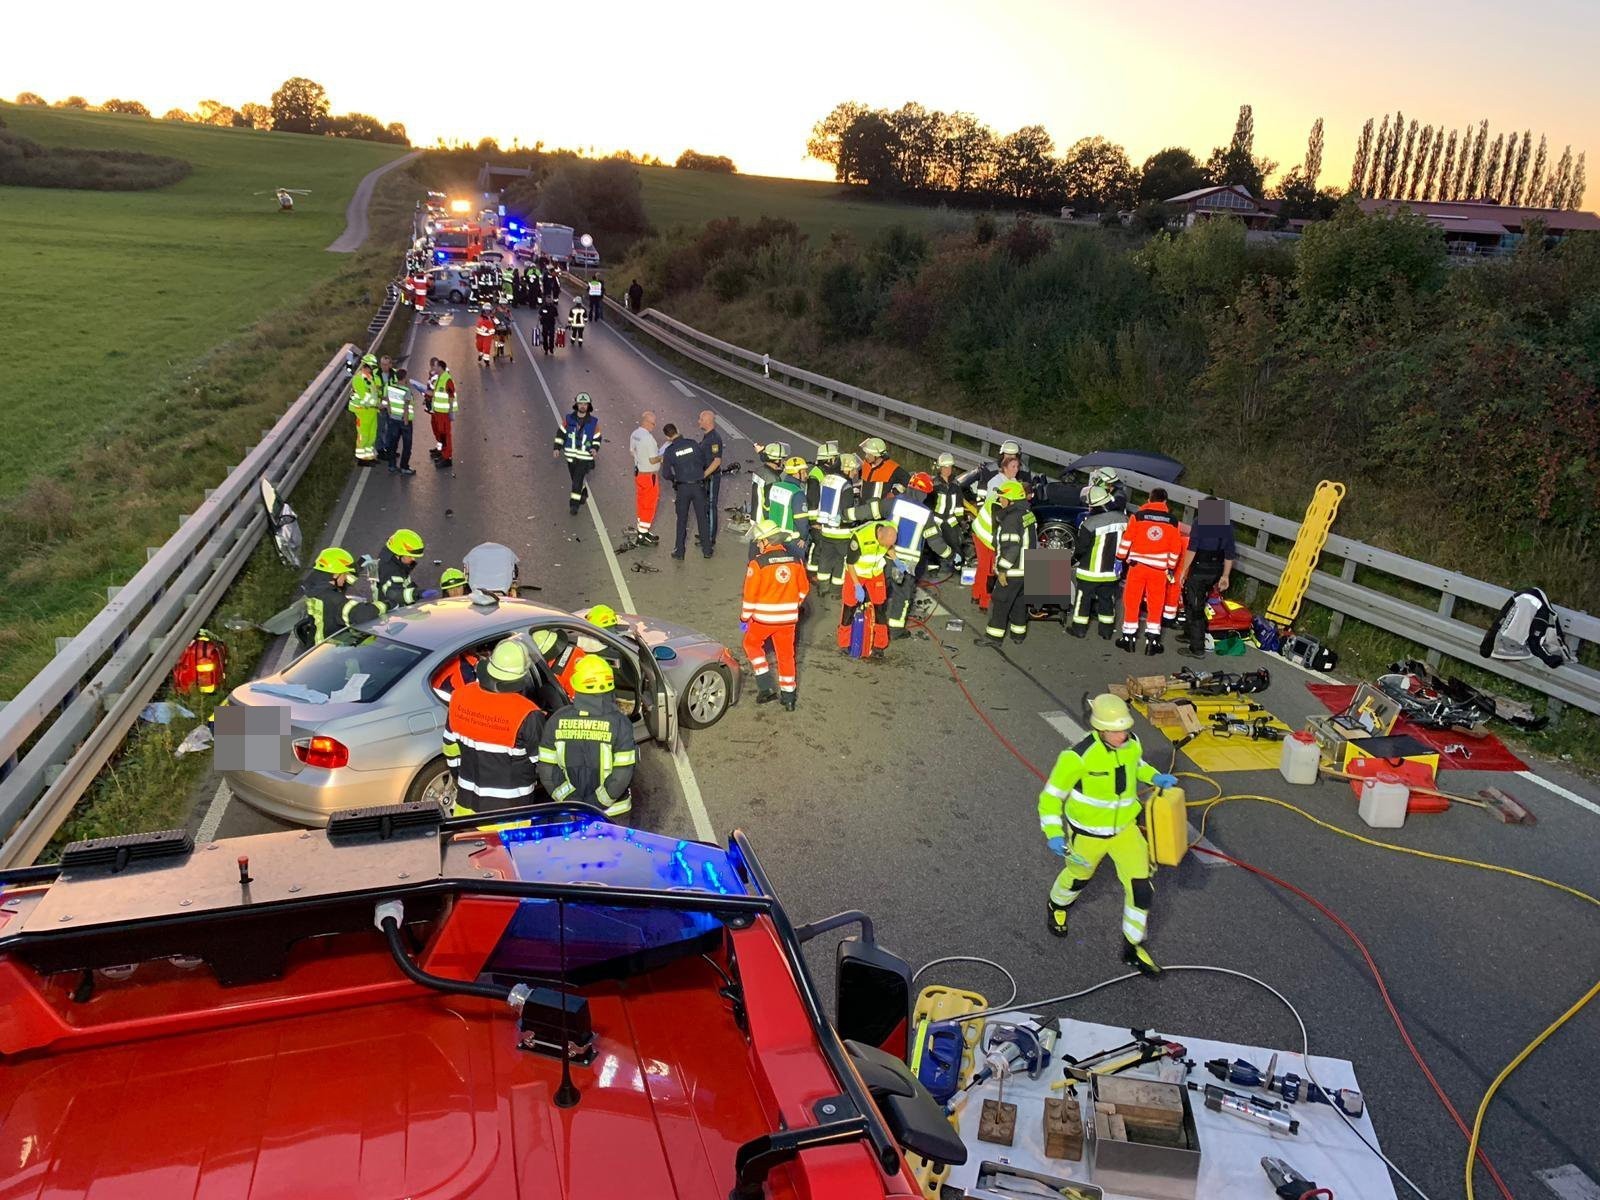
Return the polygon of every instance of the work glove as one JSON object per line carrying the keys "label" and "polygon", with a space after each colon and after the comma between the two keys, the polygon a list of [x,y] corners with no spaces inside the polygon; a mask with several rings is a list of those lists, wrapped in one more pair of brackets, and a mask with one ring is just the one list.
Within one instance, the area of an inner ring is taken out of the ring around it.
{"label": "work glove", "polygon": [[1178,783],[1177,776],[1166,773],[1158,773],[1154,777],[1152,782],[1158,787],[1163,788],[1169,788],[1176,787]]}
{"label": "work glove", "polygon": [[437,599],[442,596],[442,592],[437,589],[427,589],[419,592],[419,598],[424,601]]}
{"label": "work glove", "polygon": [[1064,836],[1060,834],[1047,838],[1047,845],[1051,852],[1059,856],[1065,857],[1067,852],[1066,843]]}
{"label": "work glove", "polygon": [[739,623],[740,633],[747,632],[749,624],[748,621],[742,621]]}

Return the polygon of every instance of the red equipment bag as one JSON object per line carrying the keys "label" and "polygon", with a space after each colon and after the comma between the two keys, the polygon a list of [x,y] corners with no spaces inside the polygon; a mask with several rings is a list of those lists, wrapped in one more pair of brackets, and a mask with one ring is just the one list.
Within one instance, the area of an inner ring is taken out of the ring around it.
{"label": "red equipment bag", "polygon": [[197,690],[202,694],[213,694],[226,678],[227,660],[226,646],[207,630],[201,629],[184,651],[172,671],[172,686],[179,692],[191,693]]}
{"label": "red equipment bag", "polygon": [[1207,601],[1207,625],[1209,632],[1216,633],[1236,632],[1247,634],[1251,631],[1253,615],[1247,606],[1226,599],[1218,593],[1212,592]]}
{"label": "red equipment bag", "polygon": [[567,334],[564,328],[556,329],[555,338],[555,346],[558,348],[564,348],[567,343]]}

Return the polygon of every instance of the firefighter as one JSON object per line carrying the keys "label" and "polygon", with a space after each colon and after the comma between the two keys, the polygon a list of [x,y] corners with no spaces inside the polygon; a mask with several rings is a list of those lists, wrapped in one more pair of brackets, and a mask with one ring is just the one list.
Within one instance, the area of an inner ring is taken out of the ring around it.
{"label": "firefighter", "polygon": [[492,362],[496,332],[490,303],[485,302],[480,305],[479,313],[474,330],[477,358],[480,366],[488,366]]}
{"label": "firefighter", "polygon": [[753,444],[759,459],[759,465],[751,472],[750,495],[746,510],[752,522],[761,519],[765,513],[767,505],[766,490],[782,476],[783,465],[788,457],[788,445],[778,442],[771,442],[764,444]]}
{"label": "firefighter", "polygon": [[453,426],[457,400],[456,385],[444,359],[434,359],[436,373],[433,378],[431,388],[431,400],[429,406],[432,431],[437,444],[431,453],[437,467],[448,468],[453,465]]}
{"label": "firefighter", "polygon": [[1139,827],[1138,785],[1175,787],[1176,777],[1161,772],[1144,760],[1141,743],[1132,733],[1133,718],[1125,701],[1108,693],[1093,698],[1090,710],[1091,735],[1060,754],[1038,799],[1039,824],[1051,851],[1066,860],[1048,895],[1049,932],[1060,938],[1068,935],[1068,911],[1105,857],[1110,857],[1124,889],[1123,960],[1148,976],[1161,970],[1144,946],[1153,899],[1148,846]]}
{"label": "firefighter", "polygon": [[945,452],[937,458],[930,504],[942,538],[951,550],[951,565],[960,566],[963,547],[961,523],[965,516],[964,495],[956,470],[954,456]]}
{"label": "firefighter", "polygon": [[1028,630],[1028,618],[1024,589],[1024,575],[1027,551],[1037,548],[1037,522],[1028,502],[1026,486],[1014,478],[999,485],[994,500],[995,524],[995,582],[983,644],[999,650],[1008,631],[1013,643],[1024,643]]}
{"label": "firefighter", "polygon": [[994,576],[994,559],[995,553],[993,500],[1000,486],[1009,481],[1016,481],[1020,471],[1020,455],[1017,451],[1017,443],[1007,441],[1000,446],[998,469],[978,495],[977,512],[973,519],[971,528],[974,540],[976,572],[972,588],[972,599],[981,611],[989,611],[991,581]]}
{"label": "firefighter", "polygon": [[1118,559],[1119,543],[1128,521],[1126,512],[1112,507],[1115,495],[1105,486],[1097,485],[1089,489],[1086,498],[1091,510],[1076,530],[1074,549],[1074,596],[1070,630],[1074,637],[1087,637],[1091,616],[1098,621],[1101,638],[1110,640],[1116,618],[1118,586],[1122,566]]}
{"label": "firefighter", "polygon": [[555,302],[545,297],[539,303],[540,344],[545,355],[550,357],[555,352],[557,309]]}
{"label": "firefighter", "polygon": [[[793,711],[797,704],[795,637],[801,610],[809,592],[809,582],[801,555],[775,523],[764,519],[756,521],[753,539],[757,552],[746,567],[741,614],[744,647],[757,683],[757,705],[780,699],[784,710]],[[777,686],[776,691],[766,649],[770,639],[777,662]]]}
{"label": "firefighter", "polygon": [[395,531],[389,538],[380,557],[375,595],[389,610],[415,603],[418,597],[417,589],[411,575],[419,558],[426,548],[422,537],[414,530],[403,528]]}
{"label": "firefighter", "polygon": [[430,281],[425,269],[420,264],[412,272],[410,283],[412,302],[418,315],[425,313]]}
{"label": "firefighter", "polygon": [[[844,514],[856,505],[853,477],[859,466],[859,460],[853,454],[841,454],[836,457],[837,473],[830,472],[830,476],[843,481],[837,485],[838,495],[831,511],[824,505],[827,489],[819,485],[808,564],[818,596],[825,595],[829,586],[838,587],[844,582],[847,554],[854,529],[843,521]],[[818,451],[831,447],[833,443],[826,443]]]}
{"label": "firefighter", "polygon": [[578,665],[588,657],[588,652],[580,647],[576,642],[549,629],[541,629],[534,632],[532,639],[537,650],[544,659],[562,690],[570,700],[573,694],[573,675]]}
{"label": "firefighter", "polygon": [[545,724],[538,751],[538,776],[546,791],[555,802],[573,800],[599,805],[608,817],[622,816],[631,810],[630,785],[638,755],[631,721],[616,705],[613,668],[602,658],[591,654],[573,671],[573,702],[553,713]]}
{"label": "firefighter", "polygon": [[451,691],[443,744],[443,755],[457,786],[453,816],[489,813],[531,802],[539,782],[538,757],[546,724],[544,715],[527,693],[532,683],[533,664],[525,643],[515,636],[497,643],[486,664],[476,664],[473,680],[462,682]]}
{"label": "firefighter", "polygon": [[568,316],[569,338],[573,346],[579,348],[583,345],[584,332],[587,322],[587,313],[581,296],[575,296],[570,306]]}
{"label": "firefighter", "polygon": [[381,602],[348,595],[348,590],[356,578],[356,562],[350,552],[338,547],[330,547],[317,554],[310,577],[303,584],[305,617],[296,627],[296,633],[302,645],[309,647],[352,625],[379,617],[386,611]]}
{"label": "firefighter", "polygon": [[587,392],[579,392],[575,398],[571,411],[564,420],[554,439],[554,457],[559,460],[565,457],[570,476],[569,515],[575,515],[588,495],[585,479],[595,463],[595,455],[602,441],[590,396]]}
{"label": "firefighter", "polygon": [[360,466],[373,466],[377,459],[376,445],[378,428],[378,414],[381,401],[381,387],[374,370],[378,364],[377,356],[369,353],[362,357],[359,367],[351,381],[351,393],[347,408],[354,418],[355,431],[354,456]]}
{"label": "firefighter", "polygon": [[459,568],[447,567],[440,574],[440,589],[444,598],[451,598],[465,596],[468,591],[468,581],[465,572]]}
{"label": "firefighter", "polygon": [[882,438],[870,437],[863,440],[859,447],[862,459],[860,489],[863,500],[867,501],[885,498],[905,490],[910,477],[901,465],[887,456],[887,445]]}
{"label": "firefighter", "polygon": [[884,661],[889,640],[889,630],[886,617],[887,597],[886,571],[888,557],[895,545],[895,527],[887,523],[869,523],[853,531],[847,552],[842,587],[843,601],[836,641],[842,654],[849,655],[853,623],[858,610],[864,605],[871,605],[871,643],[861,647],[863,658],[876,662]]}
{"label": "firefighter", "polygon": [[514,276],[514,270],[507,270],[500,273],[499,284],[499,304],[509,309],[515,301],[516,282]]}
{"label": "firefighter", "polygon": [[1133,652],[1139,631],[1141,607],[1144,611],[1146,655],[1156,655],[1165,652],[1161,634],[1161,623],[1169,586],[1176,578],[1182,551],[1182,536],[1176,521],[1168,509],[1166,489],[1156,488],[1150,494],[1149,501],[1132,515],[1119,540],[1117,559],[1125,564],[1122,630],[1116,642],[1118,649]]}
{"label": "firefighter", "polygon": [[930,555],[939,561],[947,561],[953,554],[927,502],[934,486],[932,478],[924,471],[911,475],[906,491],[893,499],[890,512],[896,536],[888,568],[887,616],[892,638],[899,639],[910,636],[907,627],[911,603],[918,586],[924,559]]}
{"label": "firefighter", "polygon": [[512,320],[508,306],[504,302],[493,312],[494,340],[494,357],[497,361],[502,355],[510,362],[514,362],[514,355],[511,350],[510,339]]}

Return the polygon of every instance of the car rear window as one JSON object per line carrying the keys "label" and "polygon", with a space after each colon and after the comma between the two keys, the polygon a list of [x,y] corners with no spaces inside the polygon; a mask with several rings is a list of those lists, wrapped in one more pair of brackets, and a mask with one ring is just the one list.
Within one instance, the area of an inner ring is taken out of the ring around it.
{"label": "car rear window", "polygon": [[377,699],[425,657],[425,651],[393,640],[346,628],[317,645],[289,666],[280,676],[283,682],[305,688],[326,697],[328,701],[370,702]]}

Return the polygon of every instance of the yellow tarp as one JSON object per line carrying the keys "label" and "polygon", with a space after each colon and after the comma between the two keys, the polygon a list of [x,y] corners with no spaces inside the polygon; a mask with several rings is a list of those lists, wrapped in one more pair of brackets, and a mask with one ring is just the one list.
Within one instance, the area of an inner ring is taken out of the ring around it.
{"label": "yellow tarp", "polygon": [[[1198,717],[1207,728],[1182,747],[1180,753],[1187,756],[1199,771],[1207,773],[1268,770],[1278,765],[1282,751],[1281,741],[1253,740],[1245,735],[1219,736],[1210,730],[1210,713],[1229,712],[1243,719],[1253,720],[1263,716],[1270,718],[1273,725],[1288,734],[1290,728],[1263,707],[1247,711],[1245,703],[1235,697],[1192,697]],[[1182,725],[1157,723],[1156,727],[1176,744],[1188,735]],[[1148,719],[1150,705],[1143,701],[1133,701],[1133,707]],[[1169,698],[1177,698],[1182,693],[1169,693]]]}

